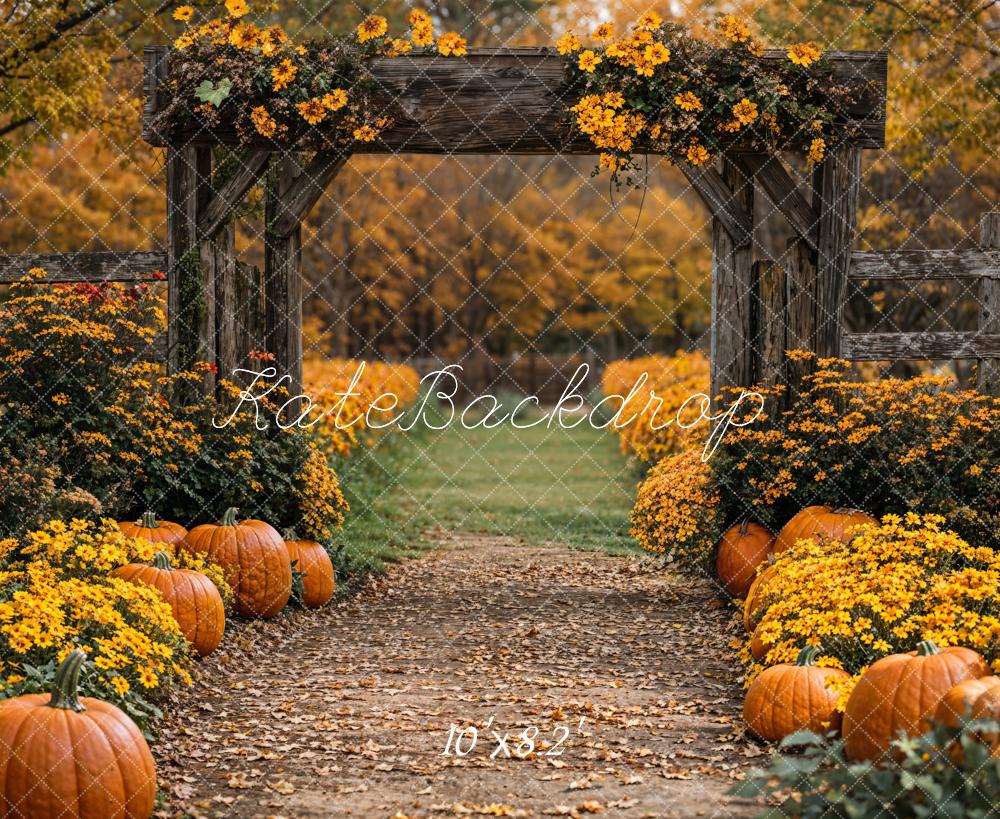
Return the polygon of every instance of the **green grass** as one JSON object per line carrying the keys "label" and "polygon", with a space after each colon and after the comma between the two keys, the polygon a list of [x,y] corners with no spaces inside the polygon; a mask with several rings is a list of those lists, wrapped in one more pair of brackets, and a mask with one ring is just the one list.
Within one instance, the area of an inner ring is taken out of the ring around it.
{"label": "green grass", "polygon": [[[506,423],[492,429],[465,429],[456,423],[439,432],[419,427],[411,433],[388,433],[377,448],[357,453],[336,467],[353,511],[336,542],[344,544],[344,555],[360,570],[382,570],[385,562],[401,559],[429,546],[426,532],[437,527],[455,531],[509,535],[531,543],[558,542],[577,548],[606,550],[617,553],[634,552],[637,547],[628,535],[628,513],[635,496],[636,473],[619,452],[615,438],[605,431],[592,429],[585,421],[573,430],[542,424],[530,429],[517,429]],[[523,425],[534,419],[520,419]]]}

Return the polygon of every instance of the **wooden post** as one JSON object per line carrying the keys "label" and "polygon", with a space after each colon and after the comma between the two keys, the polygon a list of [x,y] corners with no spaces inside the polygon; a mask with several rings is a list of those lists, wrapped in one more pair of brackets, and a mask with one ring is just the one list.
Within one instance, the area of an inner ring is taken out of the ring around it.
{"label": "wooden post", "polygon": [[821,357],[838,357],[841,351],[844,305],[847,294],[847,279],[856,228],[860,185],[860,148],[852,144],[842,144],[831,149],[816,169],[814,176],[814,205],[818,212],[816,276],[817,274],[815,337],[808,348]]}
{"label": "wooden post", "polygon": [[[979,310],[978,329],[980,334],[1000,334],[1000,279],[992,277],[984,277],[979,280],[978,293]],[[994,395],[1000,395],[1000,360],[992,359],[979,359],[977,370],[977,384],[979,389]],[[980,225],[980,244],[983,249],[1000,249],[1000,210],[982,214]]]}
{"label": "wooden post", "polygon": [[[168,148],[167,167],[168,238],[168,369],[172,372],[188,368],[196,361],[215,362],[215,316],[214,259],[203,259],[197,228],[199,215],[210,199],[211,149],[206,147]],[[209,393],[215,389],[215,375],[207,372],[202,388]]]}
{"label": "wooden post", "polygon": [[[808,244],[803,239],[793,239],[788,242],[785,260],[786,350],[812,350],[816,332],[816,267],[813,254]],[[802,378],[812,370],[812,363],[805,361],[788,359],[785,364],[789,400],[801,388]]]}
{"label": "wooden post", "polygon": [[216,336],[216,361],[219,379],[233,380],[233,368],[241,365],[238,350],[237,269],[235,250],[235,225],[232,219],[224,222],[211,239],[202,240],[202,262],[211,268],[215,280]]}
{"label": "wooden post", "polygon": [[[719,398],[720,391],[727,387],[751,386],[753,378],[753,326],[752,231],[738,242],[727,229],[722,219],[715,215],[712,223],[713,245],[711,349],[711,396],[714,407]],[[753,214],[753,185],[733,162],[723,159],[722,176],[731,192],[731,200],[747,214]]]}
{"label": "wooden post", "polygon": [[277,234],[273,226],[286,210],[282,200],[287,200],[294,183],[303,170],[293,156],[286,155],[272,164],[268,179],[265,204],[265,260],[264,281],[265,349],[274,355],[278,378],[290,376],[289,390],[292,395],[300,394],[302,385],[302,295],[300,270],[301,266],[301,221],[296,219],[288,232]]}
{"label": "wooden post", "polygon": [[265,321],[263,305],[263,277],[259,269],[245,263],[237,262],[236,269],[235,322],[237,334],[237,356],[238,366],[247,367],[251,364],[250,357],[251,352],[262,352],[266,351],[265,332]]}
{"label": "wooden post", "polygon": [[786,335],[786,271],[780,264],[769,261],[756,261],[754,265],[755,292],[754,341],[754,376],[756,382],[768,387],[786,383],[785,365]]}

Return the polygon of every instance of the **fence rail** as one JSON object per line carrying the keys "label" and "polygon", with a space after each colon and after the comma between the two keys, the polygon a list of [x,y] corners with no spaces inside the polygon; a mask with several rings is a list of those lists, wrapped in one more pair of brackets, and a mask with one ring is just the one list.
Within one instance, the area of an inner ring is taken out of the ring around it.
{"label": "fence rail", "polygon": [[42,268],[47,272],[45,283],[104,282],[134,282],[153,281],[163,279],[167,270],[167,253],[162,251],[112,251],[82,252],[70,253],[0,255],[0,283],[9,283],[23,279],[31,269]]}

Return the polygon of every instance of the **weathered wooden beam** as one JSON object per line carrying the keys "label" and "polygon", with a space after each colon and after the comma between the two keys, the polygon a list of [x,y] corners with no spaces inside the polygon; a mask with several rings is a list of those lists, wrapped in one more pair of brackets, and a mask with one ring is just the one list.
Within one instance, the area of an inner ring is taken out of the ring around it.
{"label": "weathered wooden beam", "polygon": [[831,149],[816,169],[814,184],[814,197],[819,213],[817,242],[816,331],[811,349],[820,357],[836,357],[840,351],[844,309],[847,293],[847,277],[854,244],[860,188],[860,150],[857,146],[841,144]]}
{"label": "weathered wooden beam", "polygon": [[851,360],[896,361],[901,360],[942,360],[988,358],[1000,358],[1000,333],[985,334],[976,332],[931,332],[924,331],[911,333],[847,333],[843,335],[841,357]]}
{"label": "weathered wooden beam", "polygon": [[269,174],[265,197],[265,265],[263,282],[265,327],[264,344],[265,350],[273,355],[278,378],[289,376],[288,388],[293,396],[302,391],[302,294],[301,271],[301,222],[297,222],[292,229],[279,233],[273,227],[282,214],[288,212],[288,198],[304,168],[293,155],[287,155],[273,162]]}
{"label": "weathered wooden beam", "polygon": [[708,164],[696,167],[688,163],[681,162],[676,165],[685,176],[693,188],[699,195],[712,215],[728,233],[735,246],[748,246],[752,240],[753,227],[751,213],[734,194],[733,190],[715,167]]}
{"label": "weathered wooden beam", "polygon": [[737,153],[732,155],[733,160],[747,176],[752,177],[759,185],[773,205],[783,214],[793,229],[815,250],[818,219],[818,213],[789,174],[778,157],[760,153]]}
{"label": "weathered wooden beam", "polygon": [[257,150],[248,152],[239,160],[240,166],[215,194],[205,207],[204,212],[200,215],[198,227],[201,237],[211,237],[230,219],[235,209],[249,190],[260,178],[266,170],[270,152]]}
{"label": "weathered wooden beam", "polygon": [[891,250],[887,251],[856,251],[852,253],[848,277],[851,281],[876,280],[898,280],[921,281],[958,279],[1000,279],[1000,250],[979,250],[961,251],[939,250]]}
{"label": "weathered wooden beam", "polygon": [[[206,147],[169,148],[167,160],[168,248],[168,324],[167,361],[170,371],[184,370],[197,361],[215,362],[215,330],[214,261],[202,259],[197,226],[199,217],[210,197],[211,149]],[[215,389],[215,376],[210,372],[205,374],[203,390],[209,393]]]}
{"label": "weathered wooden beam", "polygon": [[[979,312],[978,325],[979,332],[983,334],[1000,334],[1000,278],[992,277],[980,279],[978,294]],[[980,389],[994,395],[1000,395],[1000,361],[982,359],[978,362],[977,373],[977,384]],[[980,247],[1000,249],[1000,210],[983,214],[980,224]],[[999,273],[1000,269],[994,269],[994,274]],[[996,255],[1000,257],[1000,251]]]}
{"label": "weathered wooden beam", "polygon": [[[786,307],[786,350],[807,351],[812,349],[816,326],[816,312],[815,305],[817,285],[815,255],[803,239],[793,239],[789,241],[785,257]],[[803,380],[813,369],[812,361],[788,359],[785,366],[789,390],[794,392],[799,390]]]}
{"label": "weathered wooden beam", "polygon": [[243,367],[250,364],[250,354],[254,352],[264,352],[266,348],[265,335],[266,331],[262,272],[257,268],[242,262],[237,262],[236,268],[235,325],[237,337],[237,359]]}
{"label": "weathered wooden beam", "polygon": [[[753,381],[754,291],[752,264],[752,245],[748,237],[742,244],[737,242],[720,215],[713,218],[712,232],[713,240],[712,310],[710,343],[711,349],[711,394],[713,402],[718,402],[724,388],[749,387]],[[746,213],[753,213],[753,183],[731,162],[724,160],[720,180],[726,187],[733,205]]]}
{"label": "weathered wooden beam", "polygon": [[[475,49],[464,57],[443,57],[432,54],[414,54],[372,61],[371,76],[384,102],[385,113],[393,117],[393,123],[376,142],[355,146],[358,153],[505,154],[597,153],[587,139],[571,139],[566,124],[566,108],[572,104],[565,87],[565,60],[554,49],[536,48]],[[885,139],[885,112],[887,56],[884,52],[827,52],[837,82],[849,83],[859,91],[858,102],[844,113],[844,130],[857,128],[856,144],[862,147],[883,147]],[[146,105],[144,109],[144,138],[157,145],[188,140],[206,144],[240,144],[239,136],[230,121],[210,130],[194,123],[160,134],[153,129],[152,119],[164,104],[167,91],[162,77],[166,46],[149,46],[146,57]],[[787,53],[779,49],[765,52],[765,60],[787,62]],[[257,147],[275,149],[282,147],[262,138]],[[160,50],[160,56],[150,56],[149,50]]]}
{"label": "weathered wooden beam", "polygon": [[238,356],[237,295],[237,266],[235,250],[235,222],[227,221],[208,239],[203,239],[201,245],[201,262],[212,277],[215,307],[215,343],[214,360],[218,370],[218,378],[232,380],[234,368],[241,364]]}
{"label": "weathered wooden beam", "polygon": [[268,230],[279,236],[288,235],[297,228],[347,161],[347,157],[341,153],[333,151],[318,152],[305,166],[298,165],[298,158],[294,155],[289,155],[285,161],[285,167],[289,169],[296,166],[293,177],[280,197],[274,202],[276,209],[272,220],[268,222]]}
{"label": "weathered wooden beam", "polygon": [[785,362],[785,351],[787,347],[786,320],[786,305],[787,289],[785,268],[780,264],[770,261],[755,261],[754,266],[755,294],[754,335],[754,381],[769,387],[786,383]]}
{"label": "weathered wooden beam", "polygon": [[33,268],[43,268],[48,275],[41,281],[49,283],[100,282],[136,282],[153,281],[165,277],[168,266],[167,253],[163,251],[99,251],[44,254],[30,254],[0,255],[0,283],[8,283],[22,279]]}

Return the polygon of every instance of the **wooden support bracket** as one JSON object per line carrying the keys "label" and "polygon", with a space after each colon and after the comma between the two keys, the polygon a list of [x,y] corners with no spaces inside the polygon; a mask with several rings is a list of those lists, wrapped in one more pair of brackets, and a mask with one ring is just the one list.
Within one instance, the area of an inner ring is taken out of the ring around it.
{"label": "wooden support bracket", "polygon": [[199,235],[204,238],[211,238],[231,217],[235,209],[249,190],[260,178],[266,170],[270,153],[267,151],[260,150],[247,153],[240,161],[240,167],[215,194],[201,213],[198,224]]}
{"label": "wooden support bracket", "polygon": [[734,195],[733,191],[713,165],[694,166],[685,162],[678,162],[677,166],[682,172],[709,209],[714,218],[718,220],[729,235],[734,245],[740,247],[751,244],[753,227],[750,214]]}
{"label": "wooden support bracket", "polygon": [[276,209],[267,226],[268,231],[277,236],[288,236],[299,227],[302,221],[319,199],[327,187],[343,167],[348,157],[342,153],[330,151],[323,151],[317,153],[310,162],[304,165],[300,164],[294,154],[284,158],[283,165],[298,165],[296,172],[275,202]]}
{"label": "wooden support bracket", "polygon": [[730,158],[745,174],[755,180],[772,203],[785,217],[796,232],[814,251],[817,247],[817,227],[819,219],[818,213],[790,175],[778,157],[761,153],[734,153]]}

